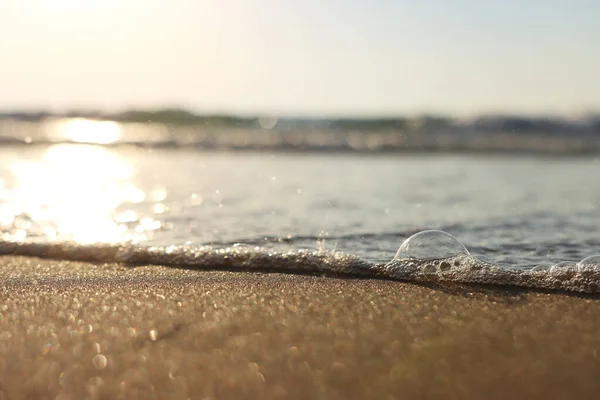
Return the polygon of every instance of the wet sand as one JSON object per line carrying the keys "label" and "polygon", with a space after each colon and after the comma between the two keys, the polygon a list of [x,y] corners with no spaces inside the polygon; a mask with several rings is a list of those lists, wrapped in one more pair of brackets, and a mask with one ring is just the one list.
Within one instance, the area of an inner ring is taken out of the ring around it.
{"label": "wet sand", "polygon": [[0,255],[0,399],[50,398],[67,399],[95,398],[100,399],[239,399],[243,398],[278,399],[415,399],[596,398],[600,390],[600,299],[562,294],[503,289],[448,286],[433,288],[383,280],[347,279],[268,273],[198,271],[152,266],[127,267],[114,264],[92,264]]}

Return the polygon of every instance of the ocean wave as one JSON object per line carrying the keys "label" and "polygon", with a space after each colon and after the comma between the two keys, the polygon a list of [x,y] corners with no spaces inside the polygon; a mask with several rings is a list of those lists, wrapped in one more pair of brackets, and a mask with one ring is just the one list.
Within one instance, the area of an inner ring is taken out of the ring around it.
{"label": "ocean wave", "polygon": [[0,241],[0,255],[20,255],[73,261],[122,263],[138,265],[149,264],[196,269],[216,269],[297,273],[312,273],[353,276],[415,282],[455,283],[512,286],[593,294],[600,294],[600,255],[590,256],[578,262],[563,261],[557,264],[526,269],[510,269],[480,260],[470,254],[464,245],[451,235],[443,231],[430,230],[417,233],[404,241],[393,259],[388,263],[376,264],[365,261],[354,255],[335,251],[319,250],[296,250],[281,252],[244,244],[237,244],[222,248],[207,246],[152,246],[129,243],[117,244],[87,245],[62,242],[47,242],[43,243]]}

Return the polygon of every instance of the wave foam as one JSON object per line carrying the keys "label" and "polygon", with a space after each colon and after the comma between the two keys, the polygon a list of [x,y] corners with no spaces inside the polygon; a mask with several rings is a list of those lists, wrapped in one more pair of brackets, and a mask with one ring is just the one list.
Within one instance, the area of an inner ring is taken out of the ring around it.
{"label": "wave foam", "polygon": [[0,254],[32,256],[46,258],[93,262],[110,262],[134,264],[148,264],[203,269],[252,270],[299,273],[317,273],[380,278],[413,282],[448,282],[493,285],[506,285],[594,294],[600,292],[600,256],[591,256],[577,263],[563,262],[550,266],[542,266],[524,270],[510,269],[482,261],[471,255],[463,244],[451,235],[442,231],[424,231],[411,236],[402,244],[393,260],[386,264],[375,264],[367,262],[353,255],[341,252],[300,250],[285,252],[277,252],[262,248],[238,244],[225,248],[178,246],[145,246],[133,244],[93,245],[84,245],[69,243],[32,243],[0,241]]}

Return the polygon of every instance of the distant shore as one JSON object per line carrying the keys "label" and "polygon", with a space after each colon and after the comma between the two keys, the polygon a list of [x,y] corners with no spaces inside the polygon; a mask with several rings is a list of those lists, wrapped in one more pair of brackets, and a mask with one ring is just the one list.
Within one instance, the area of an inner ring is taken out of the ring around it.
{"label": "distant shore", "polygon": [[440,116],[381,118],[280,118],[274,116],[245,117],[201,115],[178,109],[164,109],[105,114],[89,112],[75,112],[59,114],[43,113],[0,113],[0,144],[9,145],[28,144],[85,143],[109,145],[130,145],[159,148],[184,148],[202,150],[341,153],[400,153],[423,154],[435,153],[575,156],[600,154],[600,115],[578,120],[569,120],[556,117],[518,117],[512,116],[482,117],[467,121]]}
{"label": "distant shore", "polygon": [[600,154],[600,122],[596,126],[591,122],[576,122],[541,120],[537,122],[525,120],[482,120],[466,123],[435,117],[363,120],[359,119],[327,120],[260,118],[215,117],[199,116],[187,113],[163,113],[144,112],[114,115],[54,116],[7,114],[0,118],[0,145],[45,145],[61,143],[85,143],[117,146],[121,145],[157,148],[181,148],[210,151],[242,151],[340,153],[400,153],[420,154],[443,153],[454,154],[579,156]]}
{"label": "distant shore", "polygon": [[409,132],[427,132],[452,129],[486,131],[504,131],[522,134],[531,133],[557,133],[572,132],[594,134],[600,134],[600,113],[590,113],[580,118],[571,119],[558,116],[484,115],[469,119],[462,119],[444,115],[428,114],[414,116],[332,117],[297,117],[270,115],[242,116],[230,114],[201,114],[179,108],[165,108],[161,109],[138,109],[111,113],[92,111],[70,111],[61,113],[42,111],[0,111],[0,119],[14,119],[24,121],[38,122],[51,118],[82,118],[100,120],[109,120],[118,122],[157,123],[183,126],[204,125],[219,127],[259,128],[271,129],[276,127],[280,129],[327,129],[337,131],[351,130],[364,131],[379,131],[402,130]]}

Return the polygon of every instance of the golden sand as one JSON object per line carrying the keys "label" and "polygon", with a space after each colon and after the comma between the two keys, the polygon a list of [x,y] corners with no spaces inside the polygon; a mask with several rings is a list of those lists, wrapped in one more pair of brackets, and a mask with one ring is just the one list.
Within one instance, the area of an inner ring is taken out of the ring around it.
{"label": "golden sand", "polygon": [[600,393],[600,301],[595,298],[504,289],[464,287],[431,288],[398,282],[243,272],[198,271],[150,266],[129,267],[112,264],[101,265],[7,256],[0,257],[0,399],[246,399],[504,399],[508,398],[593,399]]}

